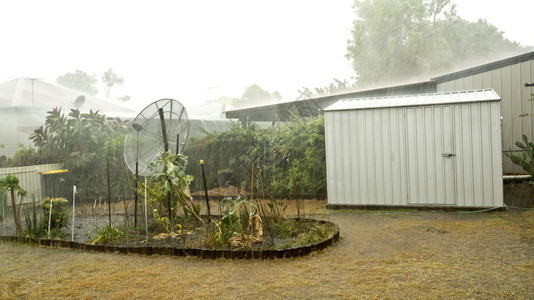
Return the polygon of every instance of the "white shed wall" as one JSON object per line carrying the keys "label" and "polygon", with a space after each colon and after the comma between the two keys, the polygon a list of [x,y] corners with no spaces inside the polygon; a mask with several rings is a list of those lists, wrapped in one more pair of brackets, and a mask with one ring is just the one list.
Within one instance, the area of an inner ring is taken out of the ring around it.
{"label": "white shed wall", "polygon": [[[382,205],[401,206],[405,205],[424,206],[432,205],[439,206],[452,205],[467,207],[494,207],[503,205],[500,116],[500,101],[459,103],[427,106],[325,111],[325,128],[327,173],[328,203],[336,205]],[[451,153],[456,156],[444,157],[443,153]]]}
{"label": "white shed wall", "polygon": [[329,203],[342,204],[377,205],[403,205],[407,202],[405,167],[405,146],[403,137],[404,127],[402,111],[393,109],[378,109],[376,110],[366,110],[325,112],[325,130],[327,169],[327,186]]}

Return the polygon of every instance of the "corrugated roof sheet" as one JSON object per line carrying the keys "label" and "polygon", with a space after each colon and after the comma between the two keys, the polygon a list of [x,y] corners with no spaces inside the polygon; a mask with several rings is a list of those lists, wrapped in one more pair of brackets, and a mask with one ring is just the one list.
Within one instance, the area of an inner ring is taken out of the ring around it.
{"label": "corrugated roof sheet", "polygon": [[389,97],[361,98],[345,99],[339,101],[324,109],[324,111],[351,110],[380,108],[414,106],[421,106],[447,104],[452,104],[474,102],[497,101],[501,100],[500,96],[492,89],[486,89],[482,90],[460,91],[456,92],[438,93]]}

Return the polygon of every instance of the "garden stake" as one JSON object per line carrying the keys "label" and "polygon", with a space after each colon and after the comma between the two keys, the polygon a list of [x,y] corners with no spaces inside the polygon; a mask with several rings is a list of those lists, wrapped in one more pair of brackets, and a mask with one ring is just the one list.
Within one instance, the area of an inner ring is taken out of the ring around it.
{"label": "garden stake", "polygon": [[179,152],[180,154],[180,135],[179,132],[176,136],[176,154],[177,156]]}
{"label": "garden stake", "polygon": [[295,192],[296,188],[294,180],[293,174],[294,173],[290,172],[291,180],[293,187],[293,197],[294,197],[296,201],[297,211],[298,218],[300,219],[300,205],[298,197],[297,197]]}
{"label": "garden stake", "polygon": [[200,160],[200,162],[202,173],[204,186],[205,194],[206,201],[207,207],[208,218],[211,219],[210,210],[209,200],[207,188],[205,173],[204,168],[204,161],[202,160]]}
{"label": "garden stake", "polygon": [[135,199],[134,216],[134,227],[137,227],[137,211],[138,195],[137,191],[138,187],[138,161],[136,161],[136,165],[135,168],[136,172],[135,177]]}
{"label": "garden stake", "polygon": [[52,212],[53,200],[55,198],[51,198],[50,201],[49,214],[48,231],[48,239],[50,239],[51,222],[51,216]]}
{"label": "garden stake", "polygon": [[262,199],[265,199],[263,184],[262,179],[262,170],[261,165],[258,157],[259,176],[260,182],[260,186],[262,194]]}
{"label": "garden stake", "polygon": [[73,189],[73,203],[72,220],[72,235],[71,240],[73,243],[74,239],[74,230],[75,224],[74,226],[75,218],[75,205],[76,191],[76,187],[74,184]]}
{"label": "garden stake", "polygon": [[[164,117],[163,108],[159,108],[158,113],[159,111],[160,123],[162,131],[162,135],[163,139],[165,153],[169,151],[168,140],[167,141],[166,126],[164,121]],[[171,232],[173,227],[172,208],[171,193],[169,192],[167,196],[168,198],[168,205],[169,219]],[[172,184],[169,178],[169,186],[173,187],[172,186]]]}
{"label": "garden stake", "polygon": [[218,189],[218,194],[217,198],[218,198],[219,209],[218,214],[219,212],[219,216],[222,216],[222,211],[220,195],[220,182],[218,174],[218,164],[216,158],[215,160],[215,169],[217,181]]}
{"label": "garden stake", "polygon": [[110,229],[111,227],[111,201],[110,182],[110,178],[109,161],[109,157],[106,158],[107,171],[107,175],[108,193],[108,207],[109,223]]}
{"label": "garden stake", "polygon": [[138,186],[138,179],[139,175],[138,173],[138,169],[139,153],[138,155],[139,149],[139,137],[138,135],[139,131],[143,129],[143,126],[137,123],[133,123],[132,126],[136,132],[136,166],[135,171],[136,169],[135,178],[135,194],[134,221],[134,227],[137,227],[137,216],[138,196],[137,190]]}
{"label": "garden stake", "polygon": [[145,191],[145,221],[146,237],[147,242],[148,240],[148,228],[147,217],[148,219],[147,212],[147,180],[145,176],[145,183],[144,187]]}
{"label": "garden stake", "polygon": [[254,167],[254,163],[252,163],[251,172],[251,188],[250,199],[253,200],[253,183],[254,179],[253,181]]}

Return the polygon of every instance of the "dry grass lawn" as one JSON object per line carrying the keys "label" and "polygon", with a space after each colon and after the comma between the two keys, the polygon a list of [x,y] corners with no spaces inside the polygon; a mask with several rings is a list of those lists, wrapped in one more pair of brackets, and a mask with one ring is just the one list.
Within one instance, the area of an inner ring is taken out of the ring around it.
{"label": "dry grass lawn", "polygon": [[129,255],[87,252],[65,249],[56,249],[9,243],[0,243],[0,299],[24,298],[126,299],[169,298],[191,299],[206,298],[234,299],[279,298],[427,298],[468,298],[485,299],[490,298],[525,299],[534,297],[534,211],[506,211],[469,214],[429,211],[327,211],[323,209],[325,202],[309,201],[305,209],[317,218],[331,220],[340,226],[341,240],[332,247],[306,257],[291,259],[257,260],[206,260],[195,258]]}

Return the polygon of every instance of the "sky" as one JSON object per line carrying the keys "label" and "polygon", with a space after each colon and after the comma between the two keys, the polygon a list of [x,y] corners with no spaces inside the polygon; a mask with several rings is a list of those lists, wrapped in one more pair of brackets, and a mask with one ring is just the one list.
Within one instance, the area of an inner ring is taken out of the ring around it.
{"label": "sky", "polygon": [[[286,101],[298,97],[297,90],[303,87],[324,87],[333,82],[333,78],[349,80],[354,74],[350,61],[344,58],[353,18],[352,0],[268,0],[197,0],[193,1],[165,0],[140,1],[132,0],[2,0],[0,4],[0,82],[22,77],[38,78],[52,82],[59,76],[79,69],[99,78],[109,68],[125,80],[123,85],[112,89],[111,97],[131,96],[128,106],[139,110],[152,102],[164,98],[171,98],[179,101],[187,107],[193,107],[222,96],[239,98],[248,86],[255,84],[270,92],[278,91]],[[457,0],[457,10],[460,17],[469,20],[485,19],[505,33],[505,37],[525,45],[534,45],[534,33],[531,29],[534,10],[534,0],[489,1],[485,0]],[[103,86],[99,86],[100,97],[105,99]]]}

